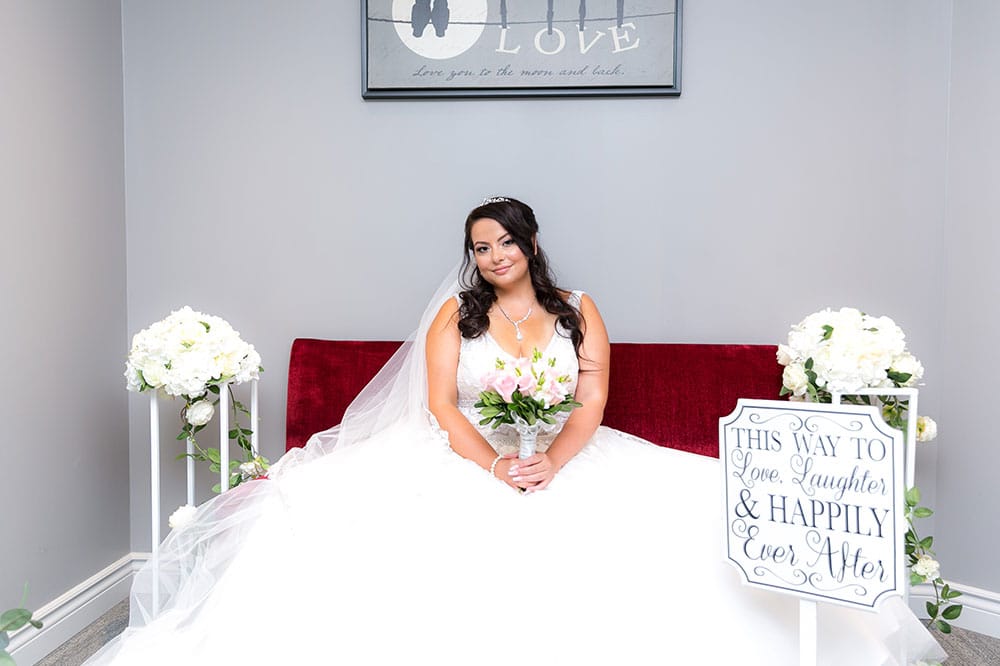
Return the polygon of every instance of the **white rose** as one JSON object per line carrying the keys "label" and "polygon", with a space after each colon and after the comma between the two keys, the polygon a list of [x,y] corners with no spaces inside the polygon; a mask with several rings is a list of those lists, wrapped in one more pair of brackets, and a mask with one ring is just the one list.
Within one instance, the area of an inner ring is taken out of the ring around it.
{"label": "white rose", "polygon": [[922,555],[916,563],[912,567],[912,571],[928,580],[934,580],[938,578],[940,574],[938,562],[928,555]]}
{"label": "white rose", "polygon": [[894,358],[891,365],[891,369],[897,372],[911,375],[910,379],[903,383],[902,385],[907,387],[914,386],[923,375],[924,369],[921,363],[911,354],[907,352]]}
{"label": "white rose", "polygon": [[142,368],[142,374],[143,378],[148,385],[154,388],[158,388],[164,384],[164,380],[167,370],[164,363],[158,359],[150,359]]}
{"label": "white rose", "polygon": [[200,400],[188,406],[185,416],[187,422],[194,426],[201,426],[206,424],[212,419],[215,409],[212,403],[206,400]]}
{"label": "white rose", "polygon": [[785,367],[782,378],[784,386],[796,396],[800,396],[805,395],[809,381],[802,364],[794,363]]}
{"label": "white rose", "polygon": [[789,346],[779,343],[776,355],[777,362],[783,366],[787,366],[793,362],[794,362],[794,352]]}
{"label": "white rose", "polygon": [[171,529],[179,529],[191,523],[197,510],[193,505],[182,505],[168,518],[168,524]]}
{"label": "white rose", "polygon": [[917,420],[916,429],[916,438],[918,442],[927,442],[936,438],[937,434],[937,426],[935,421],[929,417],[923,416],[919,416]]}
{"label": "white rose", "polygon": [[242,476],[246,479],[252,479],[264,475],[265,470],[258,460],[252,460],[251,461],[245,462],[239,465],[239,470]]}

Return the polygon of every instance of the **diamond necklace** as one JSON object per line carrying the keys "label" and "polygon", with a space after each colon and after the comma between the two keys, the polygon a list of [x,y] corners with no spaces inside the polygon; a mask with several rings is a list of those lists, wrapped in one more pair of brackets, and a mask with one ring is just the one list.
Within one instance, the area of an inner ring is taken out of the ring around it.
{"label": "diamond necklace", "polygon": [[523,340],[523,336],[520,330],[519,326],[527,320],[532,313],[532,308],[530,307],[525,315],[521,319],[514,321],[504,310],[497,301],[496,303],[497,306],[504,318],[514,326],[516,334],[516,339],[519,343]]}

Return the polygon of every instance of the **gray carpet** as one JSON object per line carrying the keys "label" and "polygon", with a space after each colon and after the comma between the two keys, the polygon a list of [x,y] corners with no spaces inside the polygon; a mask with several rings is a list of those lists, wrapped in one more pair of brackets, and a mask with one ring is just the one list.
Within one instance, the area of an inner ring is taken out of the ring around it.
{"label": "gray carpet", "polygon": [[[127,600],[116,605],[100,618],[39,662],[36,666],[78,666],[108,641],[123,631],[128,622],[128,604]],[[945,635],[935,631],[935,636],[949,654],[946,666],[1000,666],[1000,639],[994,638],[956,627],[951,635]]]}

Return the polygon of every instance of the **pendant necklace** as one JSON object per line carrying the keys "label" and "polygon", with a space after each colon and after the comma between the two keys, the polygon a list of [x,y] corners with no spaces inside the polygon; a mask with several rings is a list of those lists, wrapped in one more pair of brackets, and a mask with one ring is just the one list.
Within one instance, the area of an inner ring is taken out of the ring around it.
{"label": "pendant necklace", "polygon": [[530,307],[525,315],[521,319],[514,321],[504,310],[497,301],[496,303],[497,306],[504,318],[514,326],[516,335],[516,339],[519,343],[523,340],[523,336],[520,330],[519,326],[527,320],[532,313],[532,308]]}

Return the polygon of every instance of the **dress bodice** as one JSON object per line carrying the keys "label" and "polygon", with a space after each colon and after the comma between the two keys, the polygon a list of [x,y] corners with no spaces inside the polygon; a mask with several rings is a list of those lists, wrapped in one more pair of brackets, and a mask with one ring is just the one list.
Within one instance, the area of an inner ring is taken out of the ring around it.
{"label": "dress bodice", "polygon": [[[499,454],[516,454],[518,450],[519,436],[514,427],[504,424],[494,430],[490,425],[480,426],[481,415],[475,405],[483,388],[481,378],[495,367],[497,359],[514,360],[496,341],[487,330],[477,338],[462,338],[457,373],[458,408]],[[557,322],[551,338],[542,354],[545,359],[556,358],[557,364],[571,376],[570,390],[575,392],[579,366],[575,350],[567,331]],[[538,435],[537,450],[544,453],[570,415],[566,411],[555,415],[557,425],[549,426]],[[579,309],[583,291],[573,291],[567,302]]]}

